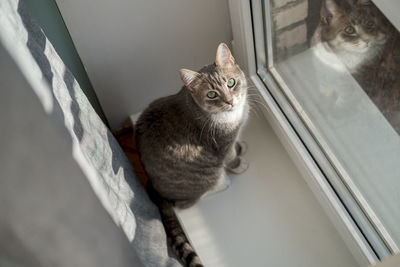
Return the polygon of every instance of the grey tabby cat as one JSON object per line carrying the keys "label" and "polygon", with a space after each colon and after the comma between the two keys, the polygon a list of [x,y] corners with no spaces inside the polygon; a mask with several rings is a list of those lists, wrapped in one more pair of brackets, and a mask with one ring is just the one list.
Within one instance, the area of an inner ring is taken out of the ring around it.
{"label": "grey tabby cat", "polygon": [[322,0],[322,5],[320,15],[321,21],[312,39],[312,45],[320,44],[328,50],[336,55],[344,64],[366,93],[382,113],[396,131],[400,134],[400,34],[373,3],[369,0],[343,0],[339,1],[331,0]]}
{"label": "grey tabby cat", "polygon": [[198,258],[183,232],[173,210],[173,206],[180,208],[190,207],[205,195],[225,189],[230,183],[225,171],[240,173],[248,169],[248,164],[242,156],[246,148],[244,144],[238,140],[239,133],[248,116],[247,89],[246,79],[244,74],[236,63],[227,46],[223,43],[218,46],[215,63],[204,67],[198,72],[185,69],[180,69],[179,73],[184,85],[182,89],[176,94],[159,99],[150,104],[139,118],[135,126],[135,135],[137,147],[144,168],[148,175],[150,180],[148,192],[153,200],[159,207],[165,227],[173,248],[187,266],[202,266]]}

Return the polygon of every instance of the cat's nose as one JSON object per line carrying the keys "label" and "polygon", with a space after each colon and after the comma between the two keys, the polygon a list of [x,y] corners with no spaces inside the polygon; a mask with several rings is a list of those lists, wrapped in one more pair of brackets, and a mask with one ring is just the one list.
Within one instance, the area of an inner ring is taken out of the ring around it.
{"label": "cat's nose", "polygon": [[232,99],[225,102],[228,103],[226,104],[233,105],[233,100]]}

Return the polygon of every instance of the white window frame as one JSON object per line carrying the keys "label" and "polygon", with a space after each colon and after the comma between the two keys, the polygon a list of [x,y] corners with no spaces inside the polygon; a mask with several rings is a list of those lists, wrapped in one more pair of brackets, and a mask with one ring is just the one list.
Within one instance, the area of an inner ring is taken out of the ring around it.
{"label": "white window frame", "polygon": [[[371,219],[366,216],[352,197],[343,193],[339,196],[332,186],[332,180],[335,187],[345,187],[336,173],[329,162],[324,163],[324,157],[311,135],[307,139],[303,133],[301,140],[295,129],[300,132],[305,125],[300,121],[288,121],[287,115],[296,113],[283,95],[278,93],[272,94],[271,91],[280,92],[279,87],[270,74],[261,74],[257,72],[255,48],[258,44],[254,41],[253,20],[250,2],[258,2],[247,0],[229,0],[233,37],[233,50],[237,61],[255,85],[265,104],[264,114],[297,167],[335,226],[339,233],[358,262],[362,266],[379,263],[380,259],[399,252],[397,246],[392,244],[390,238],[382,238],[382,233],[370,224]],[[319,159],[318,164],[315,159],[316,155]],[[267,27],[266,35],[270,34]],[[331,178],[328,183],[327,176]],[[275,100],[279,98],[279,104]]]}

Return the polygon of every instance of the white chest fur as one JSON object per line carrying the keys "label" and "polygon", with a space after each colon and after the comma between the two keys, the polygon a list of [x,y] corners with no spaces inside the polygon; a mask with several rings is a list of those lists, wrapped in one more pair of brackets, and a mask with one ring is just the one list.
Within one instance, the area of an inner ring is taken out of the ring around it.
{"label": "white chest fur", "polygon": [[235,106],[232,110],[218,113],[216,114],[211,115],[211,118],[214,123],[222,125],[225,127],[229,128],[233,128],[237,127],[238,124],[247,120],[249,108],[248,105],[247,101],[245,98]]}
{"label": "white chest fur", "polygon": [[341,51],[337,53],[337,55],[347,67],[351,73],[355,73],[358,69],[366,63],[373,59],[378,55],[377,50],[371,49],[370,48],[367,52],[362,54],[358,53],[353,53],[346,51]]}
{"label": "white chest fur", "polygon": [[375,48],[370,48],[364,53],[359,53],[351,52],[344,50],[333,52],[327,43],[323,42],[324,43],[319,43],[314,46],[313,50],[316,56],[324,63],[334,69],[338,71],[345,72],[347,69],[351,73],[356,73],[360,66],[362,66],[369,61],[373,60],[379,53],[379,49]]}

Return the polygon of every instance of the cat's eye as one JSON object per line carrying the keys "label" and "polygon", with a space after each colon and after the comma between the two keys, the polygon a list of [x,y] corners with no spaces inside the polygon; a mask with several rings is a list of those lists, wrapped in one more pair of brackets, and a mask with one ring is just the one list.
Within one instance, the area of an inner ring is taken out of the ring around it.
{"label": "cat's eye", "polygon": [[372,21],[367,21],[366,24],[367,27],[371,28],[375,26],[375,23]]}
{"label": "cat's eye", "polygon": [[354,27],[350,26],[347,26],[344,31],[348,34],[354,34],[355,32],[355,31]]}
{"label": "cat's eye", "polygon": [[236,79],[230,78],[227,83],[227,86],[230,88],[232,88],[235,84],[236,83],[235,80]]}
{"label": "cat's eye", "polygon": [[210,91],[207,93],[207,97],[211,99],[213,99],[217,97],[217,93],[214,91]]}

